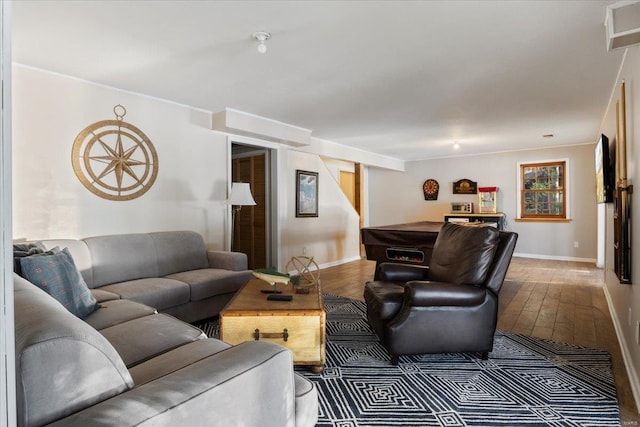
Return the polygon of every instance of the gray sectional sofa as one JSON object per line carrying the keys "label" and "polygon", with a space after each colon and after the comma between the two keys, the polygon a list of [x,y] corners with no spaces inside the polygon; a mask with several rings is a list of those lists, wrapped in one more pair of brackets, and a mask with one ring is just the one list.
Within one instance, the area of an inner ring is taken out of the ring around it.
{"label": "gray sectional sofa", "polygon": [[147,305],[190,323],[217,315],[220,311],[243,284],[253,276],[247,268],[247,259],[244,253],[221,251],[207,251],[202,235],[191,231],[169,231],[164,232],[112,235],[85,238],[80,240],[68,239],[47,240],[41,241],[48,250],[54,247],[68,248],[85,282],[99,302],[117,299],[126,299]]}
{"label": "gray sectional sofa", "polygon": [[206,252],[200,236],[189,231],[95,237],[90,239],[45,241],[46,246],[68,247],[84,279],[99,303],[99,308],[82,319],[74,315],[48,293],[18,275],[14,275],[17,407],[19,426],[137,426],[148,425],[161,426],[186,425],[203,426],[314,426],[318,415],[318,398],[316,389],[310,381],[294,373],[291,352],[286,348],[263,341],[253,341],[234,346],[206,336],[201,330],[177,318],[190,320],[213,316],[247,279],[246,260],[241,254]]}

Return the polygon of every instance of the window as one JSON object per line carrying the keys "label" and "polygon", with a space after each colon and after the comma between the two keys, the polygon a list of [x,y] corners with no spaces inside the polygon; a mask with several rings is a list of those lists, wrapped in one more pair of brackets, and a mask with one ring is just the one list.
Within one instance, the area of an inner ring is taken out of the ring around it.
{"label": "window", "polygon": [[533,163],[519,163],[519,171],[518,218],[525,220],[565,220],[569,219],[567,202],[568,187],[566,178],[568,174],[568,160],[559,160]]}

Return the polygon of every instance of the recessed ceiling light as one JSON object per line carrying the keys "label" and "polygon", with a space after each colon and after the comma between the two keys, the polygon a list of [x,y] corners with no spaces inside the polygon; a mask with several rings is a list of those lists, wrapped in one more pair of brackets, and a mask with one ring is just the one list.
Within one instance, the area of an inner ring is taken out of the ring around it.
{"label": "recessed ceiling light", "polygon": [[554,134],[550,133],[548,134],[543,134],[542,137],[545,138],[553,138],[554,136]]}
{"label": "recessed ceiling light", "polygon": [[455,150],[459,150],[460,148],[460,144],[456,142],[453,145],[453,149]]}

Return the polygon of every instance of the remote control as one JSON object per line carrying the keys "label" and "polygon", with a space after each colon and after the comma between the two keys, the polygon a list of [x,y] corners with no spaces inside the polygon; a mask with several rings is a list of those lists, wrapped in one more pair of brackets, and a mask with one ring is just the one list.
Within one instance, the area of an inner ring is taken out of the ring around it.
{"label": "remote control", "polygon": [[292,299],[292,295],[284,295],[272,294],[267,297],[267,300],[274,301],[291,301]]}
{"label": "remote control", "polygon": [[282,291],[276,290],[261,290],[262,293],[271,294],[278,294],[282,293]]}

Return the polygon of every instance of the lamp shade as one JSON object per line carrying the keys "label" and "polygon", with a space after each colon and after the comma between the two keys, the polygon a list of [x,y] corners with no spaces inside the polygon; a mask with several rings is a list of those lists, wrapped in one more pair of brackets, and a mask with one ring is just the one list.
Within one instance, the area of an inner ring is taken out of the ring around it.
{"label": "lamp shade", "polygon": [[231,189],[231,193],[226,203],[229,205],[242,206],[247,206],[256,205],[256,203],[252,196],[249,183],[233,182]]}

